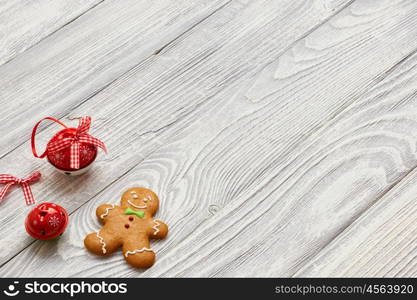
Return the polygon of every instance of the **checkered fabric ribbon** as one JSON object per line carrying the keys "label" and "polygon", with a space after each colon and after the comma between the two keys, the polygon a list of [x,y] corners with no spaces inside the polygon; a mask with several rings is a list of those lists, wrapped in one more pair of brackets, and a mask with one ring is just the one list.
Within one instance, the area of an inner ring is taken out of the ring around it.
{"label": "checkered fabric ribbon", "polygon": [[57,119],[51,117],[47,117],[41,120],[37,123],[33,129],[32,134],[31,143],[33,155],[38,158],[43,158],[49,153],[53,153],[70,147],[70,167],[73,169],[80,169],[80,145],[84,143],[96,146],[102,148],[106,153],[107,151],[105,145],[102,141],[89,135],[88,132],[90,128],[91,122],[91,117],[87,116],[80,118],[78,127],[75,134],[70,137],[48,143],[47,148],[43,154],[39,155],[36,150],[35,139],[36,133],[39,126],[42,121],[46,120],[50,120],[61,125],[65,128],[69,128],[67,126]]}
{"label": "checkered fabric ribbon", "polygon": [[80,144],[86,144],[93,145],[99,147],[107,152],[106,148],[104,143],[98,139],[88,134],[90,128],[91,122],[91,117],[87,116],[83,117],[79,120],[79,124],[75,134],[71,137],[66,138],[59,140],[54,141],[48,144],[47,151],[51,153],[57,152],[70,147],[70,167],[74,169],[80,169]]}
{"label": "checkered fabric ribbon", "polygon": [[34,171],[30,176],[23,178],[18,178],[12,175],[6,174],[0,174],[0,184],[6,184],[0,191],[0,201],[4,199],[8,191],[13,185],[17,184],[21,185],[23,190],[26,203],[28,205],[34,204],[35,200],[30,187],[30,184],[37,182],[41,177],[41,173],[38,171]]}

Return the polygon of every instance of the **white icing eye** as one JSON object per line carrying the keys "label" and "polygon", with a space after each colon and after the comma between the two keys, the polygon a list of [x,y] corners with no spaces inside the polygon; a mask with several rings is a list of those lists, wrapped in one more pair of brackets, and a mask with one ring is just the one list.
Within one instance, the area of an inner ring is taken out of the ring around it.
{"label": "white icing eye", "polygon": [[138,198],[138,195],[137,194],[133,194],[133,198],[136,199]]}

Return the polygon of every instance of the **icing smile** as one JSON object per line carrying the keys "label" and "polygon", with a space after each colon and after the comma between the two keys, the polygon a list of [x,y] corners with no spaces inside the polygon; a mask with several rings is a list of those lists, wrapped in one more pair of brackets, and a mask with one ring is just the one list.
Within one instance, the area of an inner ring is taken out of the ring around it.
{"label": "icing smile", "polygon": [[132,206],[139,209],[146,209],[147,207],[147,205],[141,205],[143,206],[137,205],[136,205],[129,200],[126,201]]}

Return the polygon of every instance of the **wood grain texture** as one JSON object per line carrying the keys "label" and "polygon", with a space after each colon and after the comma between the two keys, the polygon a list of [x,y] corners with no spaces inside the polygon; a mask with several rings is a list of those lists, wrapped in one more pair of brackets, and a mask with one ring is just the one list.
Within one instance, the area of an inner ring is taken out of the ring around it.
{"label": "wood grain texture", "polygon": [[[112,156],[98,161],[95,168],[89,175],[92,180],[87,177],[71,179],[55,174],[49,166],[33,160],[26,144],[1,160],[5,169],[21,174],[36,167],[43,171],[45,180],[43,185],[33,185],[38,202],[53,198],[71,211],[77,208],[143,160],[147,156],[163,144],[164,140],[158,137],[162,132],[171,128],[173,133],[178,132],[190,122],[199,118],[198,108],[205,102],[215,103],[220,99],[212,96],[223,90],[229,80],[241,78],[250,71],[254,73],[254,66],[261,70],[264,65],[275,58],[300,36],[334,13],[334,9],[346,3],[331,1],[328,6],[317,5],[313,2],[298,1],[299,7],[294,7],[294,0],[279,3],[267,1],[254,3],[234,3],[195,28],[191,32],[168,47],[157,56],[153,57],[130,72],[72,112],[74,116],[91,112],[94,118],[93,134],[103,138],[107,142]],[[14,247],[3,249],[2,262],[14,255],[15,251],[28,245],[31,241],[18,224],[22,222],[27,210],[18,200],[19,195],[17,190],[3,205],[2,226],[4,232],[2,243],[8,243]],[[253,19],[253,14],[264,14],[263,19],[247,24],[247,20]],[[182,89],[178,91],[177,82],[182,82]],[[15,160],[17,154],[21,161],[17,166]],[[238,48],[242,43],[246,43],[246,49]],[[227,64],[220,59],[227,55]],[[279,25],[284,31],[275,31]],[[257,32],[263,32],[262,35],[253,35]],[[332,8],[331,3],[339,5]],[[212,52],[209,60],[206,56]],[[299,26],[301,20],[304,27]],[[254,37],[248,41],[248,36]]]}
{"label": "wood grain texture", "polygon": [[37,43],[63,26],[103,1],[104,0],[77,0],[73,1],[57,0],[30,0],[32,1],[16,0],[11,1],[3,0],[0,3],[0,65],[4,64]]}
{"label": "wood grain texture", "polygon": [[[302,112],[308,105],[301,105],[298,111],[289,105],[288,110],[279,112],[269,107],[247,120],[247,127],[238,122],[232,134],[222,137],[230,143],[227,148],[213,141],[213,147],[206,147],[199,155],[203,162],[195,159],[183,177],[195,183],[199,168],[205,167],[205,173],[198,177],[205,183],[190,185],[200,189],[209,182],[213,191],[206,197],[210,199],[223,199],[235,189],[242,194],[191,233],[193,237],[189,237],[162,258],[158,266],[146,272],[146,276],[290,276],[317,251],[324,246],[364,211],[393,184],[416,165],[415,149],[407,146],[416,144],[415,127],[415,116],[409,113],[415,110],[415,63],[414,59],[406,61],[398,73],[390,68],[377,77],[381,82],[375,90],[371,89],[368,94],[376,93],[375,98],[362,97],[350,99],[351,103],[339,113],[338,122],[310,134],[308,130],[318,121],[309,118],[313,112],[330,113],[325,109],[334,108],[334,103],[340,103],[340,89],[333,86],[339,79],[326,81],[321,73],[318,77],[325,86],[332,83],[333,106],[321,107],[326,102],[315,97],[308,99],[318,107],[308,109],[308,115]],[[277,74],[277,69],[267,68],[262,76],[256,82],[265,83],[268,74]],[[408,139],[403,147],[396,144],[391,135],[402,140],[404,134]],[[264,88],[249,88],[249,91],[270,95],[264,84]],[[360,66],[372,71],[369,58],[365,57]],[[391,111],[397,108],[398,122],[392,123]],[[269,184],[264,186],[255,183],[263,177]],[[206,190],[191,195],[201,200]],[[288,147],[285,154],[275,151],[280,147]],[[280,89],[278,99],[283,100],[285,89]],[[363,12],[363,7],[350,6],[353,15],[359,7]],[[308,138],[299,132],[305,125]],[[350,84],[353,77],[363,75],[355,72],[350,78]],[[261,158],[265,160],[264,167],[258,162]],[[345,72],[339,73],[336,77],[343,78]],[[257,188],[251,191],[248,187],[252,184]],[[395,132],[385,134],[384,130],[391,130]],[[247,176],[250,180],[244,182],[243,176]],[[340,57],[338,66],[345,58]],[[283,124],[291,124],[292,129]],[[238,184],[239,179],[246,184]],[[330,21],[338,23],[336,18]],[[217,192],[224,189],[224,194]],[[277,167],[271,166],[275,162]]]}
{"label": "wood grain texture", "polygon": [[328,277],[408,277],[417,278],[417,204],[416,191],[417,173],[415,169],[411,173],[373,206],[362,216],[333,241],[310,262],[294,275],[300,277],[315,277],[319,276]]}
{"label": "wood grain texture", "polygon": [[[406,78],[412,77],[414,60],[404,60],[417,46],[411,38],[416,32],[416,4],[410,1],[381,2],[357,1],[284,52],[261,72],[257,71],[230,83],[222,89],[224,77],[211,74],[203,67],[220,68],[216,52],[177,77],[198,84],[200,94],[203,86],[197,79],[193,68],[213,80],[204,82],[218,88],[204,103],[197,106],[170,122],[154,124],[158,117],[139,118],[147,132],[131,126],[133,121],[116,122],[98,111],[96,115],[103,118],[103,135],[106,125],[121,123],[127,150],[116,150],[120,156],[112,161],[113,168],[124,168],[133,148],[146,158],[131,158],[137,165],[72,214],[73,223],[61,242],[52,244],[34,243],[1,269],[0,274],[10,276],[32,276],[40,269],[49,276],[284,276],[293,275],[302,265],[315,255],[415,165],[415,153],[401,148],[403,161],[385,144],[371,135],[375,126],[384,125],[384,114],[396,108],[409,112],[415,106],[414,91],[410,84],[411,96],[404,96],[402,88],[396,96],[386,91],[376,97],[365,97],[396,83],[399,69],[404,68]],[[150,187],[160,194],[163,202],[159,217],[171,225],[170,239],[155,244],[160,258],[153,268],[142,273],[127,267],[119,254],[104,260],[87,255],[82,246],[83,235],[98,228],[94,218],[94,207],[103,202],[117,202],[121,191],[132,184]],[[97,96],[109,99],[98,103],[106,105],[119,87],[132,95],[123,101],[125,110],[140,115],[132,101],[141,95],[134,86],[126,84],[124,79]],[[194,32],[170,46],[146,70],[151,70],[166,63],[178,60],[175,50],[190,45]],[[182,96],[197,96],[175,81],[162,87],[150,89],[151,83],[144,91],[152,94],[154,99],[171,99],[181,86]],[[148,105],[160,114],[170,107],[153,106],[154,102],[142,101],[140,106],[145,114]],[[375,116],[373,108],[377,109],[382,120],[368,124],[368,119]],[[196,28],[196,32],[206,25],[204,33],[210,35],[209,20]],[[131,118],[114,106],[112,113]],[[145,143],[135,138],[151,136]],[[381,99],[391,104],[379,106]],[[405,133],[412,134],[413,130],[404,127]],[[41,257],[48,257],[48,264],[44,264]],[[123,140],[118,140],[118,146],[123,147]],[[270,12],[272,7],[266,7],[264,13]],[[89,100],[84,107],[95,103]],[[225,25],[230,29],[234,22]]]}
{"label": "wood grain texture", "polygon": [[125,0],[127,1],[110,0],[102,3],[98,6],[45,39],[7,64],[0,66],[0,104],[2,108],[0,133],[2,137],[1,157],[26,141],[33,126],[40,118],[49,115],[62,117],[140,62],[151,56],[158,50],[224,5],[229,0],[203,1],[191,0],[183,1]]}
{"label": "wood grain texture", "polygon": [[[128,162],[132,157],[123,157],[120,168],[115,166],[115,171],[108,168],[107,162],[113,158],[98,160],[96,171],[88,175],[84,178],[66,178],[54,173],[52,169],[45,164],[45,161],[34,160],[30,148],[29,144],[23,144],[11,154],[11,153],[1,160],[2,173],[10,173],[21,177],[35,169],[39,169],[44,176],[43,183],[33,186],[34,193],[42,196],[37,196],[37,201],[50,201],[54,199],[59,199],[55,202],[61,203],[70,211],[87,201],[101,189],[105,187],[120,176],[130,168],[131,163],[124,163],[124,158]],[[161,33],[159,42],[155,41],[152,45],[145,46],[150,47],[159,43],[162,45],[165,41],[161,40],[180,28],[186,30],[184,27],[191,19],[197,22],[198,18],[202,18],[215,3],[211,0],[209,5],[206,2],[199,1],[197,6],[192,6],[190,2],[183,3],[184,7],[171,7],[172,11],[168,9],[162,1],[159,6],[154,2],[154,10],[148,8],[145,12],[153,14],[154,22],[158,22],[157,15],[164,20],[159,20],[159,24],[141,33],[145,36],[141,36],[137,29],[135,37],[139,40],[129,45],[127,51],[132,50],[130,47],[144,38],[151,39],[153,34],[157,34],[155,30],[163,28],[165,32]],[[24,220],[24,218],[30,208],[26,208],[21,201],[21,192],[17,188],[8,197],[11,201],[1,203],[5,213],[2,217],[1,222],[5,226],[3,232],[5,235],[2,242],[13,246],[8,249],[2,249],[0,253],[2,263],[14,255],[13,253],[22,249],[33,241],[24,233],[24,229],[19,226]],[[29,127],[25,133],[22,132],[22,137],[25,142],[30,136],[31,129],[36,121],[53,111],[51,115],[58,116],[69,112],[70,108],[68,104],[68,98],[64,99],[55,105],[48,105],[48,109],[42,104],[44,99],[34,107],[34,104],[30,107],[38,112],[32,113],[26,111],[28,105],[25,100],[21,99],[10,104],[15,104],[16,109],[12,111],[15,120],[25,118],[24,122],[18,126],[2,126],[1,130],[8,132],[5,138],[8,136],[15,142],[20,139],[16,133],[16,139],[12,138],[14,130],[21,131],[23,127]],[[128,10],[125,8],[119,12],[123,15],[129,14],[133,23],[137,26],[137,16],[140,15],[139,8],[146,3],[136,1],[134,5],[130,5]],[[120,126],[123,122],[112,123],[109,127],[99,121],[102,119],[98,117],[94,119],[93,126],[99,126],[103,125],[103,131],[111,134],[110,127],[119,128],[123,130]],[[104,108],[112,109],[112,107],[103,105],[100,101],[93,103],[91,109],[84,110],[82,114],[92,113],[94,118],[94,111],[98,111],[97,106]],[[38,143],[39,147],[47,137],[51,137],[51,133],[57,130],[57,127],[50,127],[40,138]],[[102,53],[103,47],[96,44],[90,55],[94,56],[100,53],[110,60],[110,55],[106,55]],[[87,72],[81,70],[77,64],[73,64],[70,71],[87,77]],[[66,49],[62,54],[62,58],[55,57],[57,61],[66,60],[68,55],[74,52],[70,49]],[[108,20],[107,28],[108,32],[115,36],[116,32],[112,28],[111,20]],[[40,84],[46,86],[48,82],[53,76],[47,72],[45,80]],[[79,99],[73,98],[74,105],[78,106],[85,102],[84,99]],[[20,238],[16,239],[16,234],[11,226],[14,222],[19,229],[17,234]],[[59,85],[64,85],[68,78],[61,78],[56,80]],[[79,19],[80,22],[87,18],[93,22],[94,20],[88,14]],[[14,86],[10,86],[10,90],[6,87],[1,90],[6,92],[16,90]],[[96,182],[86,180],[88,176],[96,177]],[[122,107],[119,102],[114,102],[116,98],[111,99],[112,104]],[[1,142],[5,147],[0,150],[6,150],[11,145]],[[64,91],[58,91],[56,86],[55,88],[51,88],[54,92],[65,93]],[[21,79],[24,84],[29,86],[27,79]],[[83,35],[78,35],[74,32],[74,38],[78,39]],[[138,154],[133,158],[140,161],[141,156]],[[102,136],[106,141],[105,135],[98,131],[98,136]],[[23,57],[21,55],[12,62],[14,63]],[[12,117],[6,121],[13,125]],[[108,66],[113,70],[117,63]],[[116,7],[111,6],[106,9],[110,11]],[[189,19],[185,18],[186,14],[185,12],[189,12]],[[169,14],[173,20],[164,18]],[[91,71],[91,77],[98,72]],[[114,46],[120,47],[115,40]],[[55,102],[51,97],[47,101]],[[43,46],[46,40],[39,45],[39,47]],[[126,19],[121,19],[120,22],[126,22]],[[113,152],[116,158],[119,153]],[[113,14],[113,17],[117,18],[118,14]],[[113,140],[117,146],[118,140]],[[121,30],[128,30],[124,26]],[[106,113],[113,113],[110,109]],[[36,50],[33,47],[29,52]],[[69,38],[64,33],[63,37]],[[117,5],[123,5],[119,1]],[[136,31],[132,27],[130,31]],[[46,72],[43,68],[41,72]],[[133,81],[137,84],[138,80]],[[34,75],[34,78],[40,79]],[[208,7],[204,6],[205,2]],[[78,28],[80,31],[83,27]],[[50,59],[47,63],[51,63]],[[111,152],[113,150],[110,145]],[[71,25],[78,23],[74,22]],[[106,76],[109,75],[107,71]],[[75,120],[73,124],[76,125]],[[7,118],[4,114],[3,117]]]}

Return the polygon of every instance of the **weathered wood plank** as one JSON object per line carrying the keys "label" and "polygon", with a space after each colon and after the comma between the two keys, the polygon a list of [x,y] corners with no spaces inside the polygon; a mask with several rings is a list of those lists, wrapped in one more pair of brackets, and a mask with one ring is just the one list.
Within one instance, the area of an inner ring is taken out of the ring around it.
{"label": "weathered wood plank", "polygon": [[2,141],[0,152],[0,158],[28,139],[31,128],[38,119],[47,115],[63,116],[130,69],[148,57],[221,7],[231,0],[201,1],[194,0],[180,1],[129,0],[123,1],[111,0],[106,1],[45,39],[41,42],[7,64],[0,66],[0,104],[2,108],[0,134]]}
{"label": "weathered wood plank", "polygon": [[[140,273],[127,267],[119,254],[105,261],[88,255],[82,247],[82,239],[85,234],[98,228],[93,216],[95,205],[111,198],[114,203],[123,188],[133,184],[148,186],[156,190],[164,201],[160,217],[172,225],[169,240],[156,244],[160,257],[156,265],[141,275],[146,276],[284,276],[293,274],[308,258],[314,255],[349,224],[397,179],[405,174],[396,168],[412,161],[399,161],[397,156],[373,156],[373,139],[361,139],[351,127],[366,124],[366,115],[378,102],[353,117],[349,114],[356,105],[367,99],[357,97],[387,76],[371,93],[387,85],[397,77],[387,70],[417,47],[410,37],[416,33],[416,4],[406,1],[388,2],[377,6],[367,1],[359,1],[295,45],[261,73],[250,76],[238,85],[231,84],[229,88],[211,98],[208,105],[200,106],[204,114],[187,113],[183,120],[194,124],[184,131],[182,122],[175,120],[152,126],[153,118],[144,119],[154,137],[151,143],[167,144],[154,151],[139,165],[72,215],[73,224],[62,242],[55,244],[35,243],[2,268],[0,273],[8,276],[31,275],[40,268],[50,276],[136,276]],[[179,85],[169,82],[167,87],[152,90],[158,101],[173,96],[167,90],[178,90]],[[132,102],[141,94],[131,85],[131,94],[124,108],[139,115]],[[134,133],[128,133],[129,137],[123,136],[133,149],[139,149]],[[130,116],[122,113],[124,128],[131,128]],[[337,115],[343,121],[322,126]],[[122,167],[123,154],[111,164]],[[191,67],[186,73],[194,82],[196,77]],[[42,255],[48,256],[49,265],[36,258]],[[169,58],[173,57],[173,48],[162,54]],[[396,98],[388,109],[400,107]],[[400,11],[395,22],[388,17]],[[140,107],[147,113],[147,102],[142,102]],[[406,103],[412,107],[414,98],[407,98]],[[203,61],[216,67],[210,57]],[[216,207],[221,209],[211,217],[207,209],[214,213]],[[19,260],[19,268],[14,268],[14,260]],[[147,133],[135,130],[139,137]],[[159,114],[165,110],[157,106]],[[116,106],[112,113],[119,113]],[[185,38],[180,43],[191,41]],[[294,70],[291,74],[283,71]]]}
{"label": "weathered wood plank", "polygon": [[[69,179],[56,174],[46,165],[34,160],[26,144],[1,160],[3,167],[19,174],[24,173],[35,167],[40,168],[45,175],[44,184],[33,185],[39,202],[54,199],[71,211],[77,208],[143,160],[147,156],[161,146],[166,140],[158,137],[162,132],[167,131],[166,137],[173,138],[186,127],[200,118],[199,109],[203,108],[206,101],[209,107],[222,99],[228,99],[228,94],[219,94],[216,98],[212,97],[248,74],[254,74],[277,57],[294,41],[321,22],[336,12],[333,10],[347,3],[325,2],[326,6],[301,0],[296,3],[292,1],[278,2],[236,2],[220,11],[186,35],[115,82],[109,87],[72,112],[74,116],[91,113],[96,121],[91,132],[106,141],[112,154],[108,159],[101,159],[89,175],[82,178]],[[1,253],[3,262],[28,245],[31,241],[18,224],[22,222],[27,210],[18,198],[20,194],[16,191],[2,205],[2,242],[12,245]],[[252,22],[254,14],[264,16]],[[15,159],[16,155],[21,159],[20,163],[16,165]],[[332,3],[339,5],[332,7]]]}
{"label": "weathered wood plank", "polygon": [[[173,248],[170,244],[157,266],[146,272],[142,276],[290,276],[306,261],[335,237],[393,185],[417,165],[416,142],[417,117],[412,113],[417,107],[417,56],[413,55],[399,66],[383,74],[380,83],[332,118],[331,122],[317,132],[305,130],[307,137],[298,133],[296,137],[287,136],[294,132],[278,120],[280,119],[300,131],[300,124],[311,125],[308,115],[314,113],[316,109],[309,109],[307,114],[299,111],[288,112],[291,117],[285,119],[285,111],[280,114],[275,109],[262,110],[245,122],[235,124],[234,131],[223,130],[220,137],[211,141],[208,148],[190,158],[191,163],[184,166],[185,172],[175,181],[170,181],[173,189],[177,191],[181,185],[188,187],[186,199],[190,202],[192,197],[222,206],[229,195],[239,195],[210,219],[199,223],[197,229],[188,231],[190,235]],[[406,261],[416,258],[406,252],[415,250],[414,246],[404,244],[404,262],[405,268],[403,275],[415,272],[415,263]],[[287,147],[285,155],[273,150],[281,146]],[[107,268],[94,266],[94,270],[86,268],[90,273]],[[122,275],[135,276],[134,272],[129,270]],[[340,101],[336,92],[332,101]],[[252,129],[252,134],[238,134]],[[266,161],[262,164],[255,162],[261,158]],[[217,108],[220,113],[231,110]],[[356,269],[355,275],[360,276],[360,270]],[[260,186],[259,181],[269,182]],[[248,189],[251,184],[258,188]],[[204,165],[204,171],[197,170]],[[206,190],[198,191],[208,185]],[[193,209],[199,211],[196,204]],[[261,92],[266,90],[252,89]],[[303,120],[297,121],[302,116]]]}
{"label": "weathered wood plank", "polygon": [[295,274],[295,276],[306,277],[411,277],[417,278],[417,196],[417,170],[414,171],[398,184],[388,193],[333,241],[305,266]]}
{"label": "weathered wood plank", "polygon": [[77,0],[73,1],[57,0],[33,0],[31,1],[17,0],[10,1],[4,0],[0,2],[0,65],[1,65],[11,60],[16,56],[23,52],[60,28],[78,17],[104,0]]}

